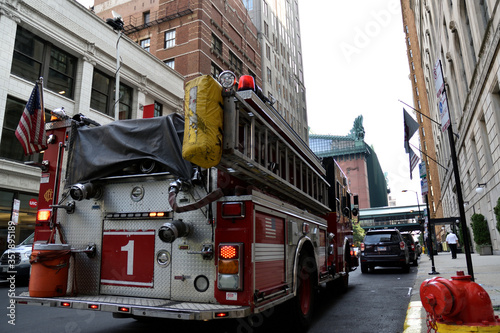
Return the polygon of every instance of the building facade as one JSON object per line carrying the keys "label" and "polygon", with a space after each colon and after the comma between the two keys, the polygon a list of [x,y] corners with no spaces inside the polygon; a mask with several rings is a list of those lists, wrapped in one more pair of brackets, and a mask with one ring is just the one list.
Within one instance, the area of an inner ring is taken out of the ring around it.
{"label": "building facade", "polygon": [[298,0],[242,0],[259,32],[259,38],[261,49],[263,89],[265,94],[277,100],[275,106],[278,111],[306,143],[308,140],[308,125],[303,68]]}
{"label": "building facade", "polygon": [[[70,117],[80,113],[104,125],[114,120],[114,99],[117,34],[95,14],[75,1],[55,0],[48,2],[32,0],[21,1],[7,0],[0,3],[0,26],[2,45],[0,58],[0,252],[6,248],[7,228],[12,216],[13,199],[20,200],[19,222],[16,228],[16,244],[34,231],[35,218],[40,180],[40,169],[23,163],[27,161],[42,162],[43,154],[25,156],[21,145],[14,134],[21,115],[38,78],[43,76],[44,88],[44,106],[47,113],[62,106]],[[173,112],[183,113],[183,77],[126,37],[119,41],[121,64],[119,119],[142,118],[144,107],[153,105],[157,115],[166,115]]]}
{"label": "building facade", "polygon": [[[424,72],[422,68],[421,53],[418,41],[417,29],[415,23],[415,18],[412,10],[409,5],[411,2],[403,0],[401,3],[403,18],[403,25],[406,38],[407,54],[410,73],[409,77],[413,88],[413,104],[416,110],[414,113],[419,127],[420,148],[421,152],[420,157],[422,162],[425,166],[427,174],[426,178],[427,182],[428,192],[426,196],[429,208],[429,216],[432,218],[442,218],[443,214],[439,176],[439,171],[440,165],[436,163],[437,159],[433,128],[435,125],[431,120],[428,96],[425,82]],[[411,109],[406,110],[411,113]]]}
{"label": "building facade", "polygon": [[231,0],[227,1],[217,0],[204,1],[196,0],[159,0],[146,2],[138,0],[129,0],[117,2],[110,0],[95,0],[94,11],[104,20],[113,17],[113,12],[118,13],[122,17],[124,24],[124,33],[146,50],[183,75],[186,82],[199,76],[210,74],[216,78],[223,70],[232,70],[237,76],[250,75],[256,79],[258,85],[262,86],[260,55],[261,51],[257,32],[241,0]]}
{"label": "building facade", "polygon": [[[496,227],[494,208],[500,195],[500,67],[498,51],[500,47],[500,13],[497,11],[500,1],[496,0],[473,1],[469,0],[453,0],[440,2],[423,0],[402,1],[408,9],[408,13],[414,17],[416,31],[410,43],[419,43],[422,78],[425,85],[430,116],[434,120],[440,123],[440,117],[433,73],[436,64],[439,60],[442,66],[452,128],[455,134],[455,148],[457,153],[460,181],[463,193],[467,224],[470,225],[472,214],[479,213],[485,216],[488,222],[494,254],[500,253],[500,234]],[[439,126],[432,126],[438,162],[446,168],[438,168],[443,213],[444,217],[459,216],[459,212],[448,137],[446,132],[442,132]]]}
{"label": "building facade", "polygon": [[376,154],[372,148],[364,142],[364,129],[362,125],[362,118],[360,115],[356,120],[350,134],[346,136],[338,136],[309,134],[310,147],[315,154],[320,157],[333,157],[347,176],[351,193],[358,195],[359,205],[359,209],[364,209],[388,206],[388,191],[386,178],[382,171],[381,167]]}

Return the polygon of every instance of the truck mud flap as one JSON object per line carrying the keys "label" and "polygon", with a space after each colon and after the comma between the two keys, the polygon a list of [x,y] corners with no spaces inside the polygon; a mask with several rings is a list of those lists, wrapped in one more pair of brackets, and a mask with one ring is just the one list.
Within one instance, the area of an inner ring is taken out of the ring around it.
{"label": "truck mud flap", "polygon": [[169,319],[194,320],[208,320],[220,318],[240,318],[249,316],[251,313],[251,307],[187,302],[180,302],[163,299],[148,299],[132,297],[114,296],[100,295],[102,296],[90,296],[68,297],[41,298],[30,297],[28,292],[26,292],[14,297],[17,304],[33,305],[66,308],[95,311],[118,313],[125,315],[162,318]]}

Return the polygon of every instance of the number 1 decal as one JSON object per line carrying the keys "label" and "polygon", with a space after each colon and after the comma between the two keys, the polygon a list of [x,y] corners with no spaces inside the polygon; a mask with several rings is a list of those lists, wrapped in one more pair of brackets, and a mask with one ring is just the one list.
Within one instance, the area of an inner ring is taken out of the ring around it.
{"label": "number 1 decal", "polygon": [[155,230],[103,230],[102,254],[101,267],[101,276],[100,280],[101,284],[131,287],[154,288],[154,282],[155,244]]}
{"label": "number 1 decal", "polygon": [[127,275],[133,275],[134,252],[134,240],[130,240],[125,246],[121,247],[121,251],[123,251],[127,252]]}

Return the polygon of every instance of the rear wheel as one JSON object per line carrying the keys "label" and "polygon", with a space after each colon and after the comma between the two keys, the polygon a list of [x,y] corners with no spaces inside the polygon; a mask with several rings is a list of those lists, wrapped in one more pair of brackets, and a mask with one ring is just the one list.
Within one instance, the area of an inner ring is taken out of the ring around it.
{"label": "rear wheel", "polygon": [[301,332],[306,331],[311,322],[317,288],[317,270],[314,258],[307,255],[300,256],[297,272],[296,283],[297,281],[297,296],[290,302],[292,317],[295,323],[295,332]]}

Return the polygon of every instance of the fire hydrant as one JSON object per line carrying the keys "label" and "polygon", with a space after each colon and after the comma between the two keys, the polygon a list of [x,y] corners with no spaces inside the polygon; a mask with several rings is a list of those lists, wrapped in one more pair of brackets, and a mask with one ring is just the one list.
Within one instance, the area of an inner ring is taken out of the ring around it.
{"label": "fire hydrant", "polygon": [[479,285],[471,281],[471,275],[465,275],[463,271],[457,271],[457,276],[454,276],[449,280],[439,277],[432,278],[424,281],[420,288],[420,295],[421,301],[430,318],[430,325],[438,332],[500,332],[500,321],[498,316],[495,316],[491,300],[487,292]]}

